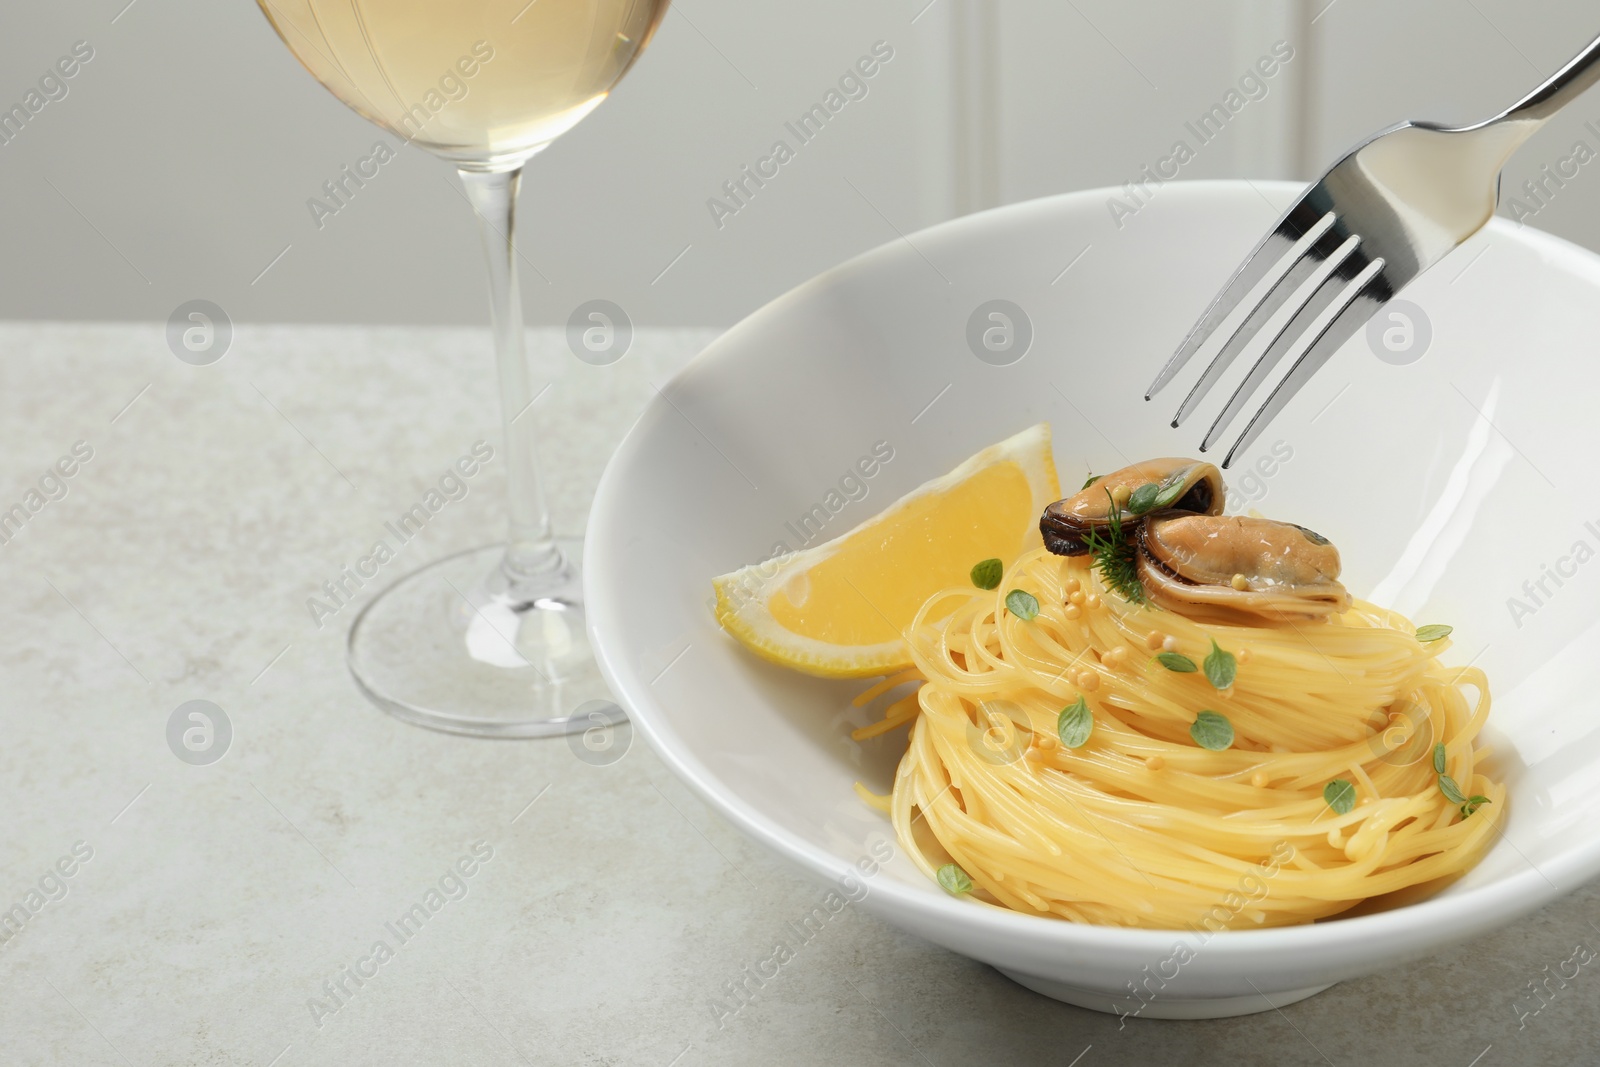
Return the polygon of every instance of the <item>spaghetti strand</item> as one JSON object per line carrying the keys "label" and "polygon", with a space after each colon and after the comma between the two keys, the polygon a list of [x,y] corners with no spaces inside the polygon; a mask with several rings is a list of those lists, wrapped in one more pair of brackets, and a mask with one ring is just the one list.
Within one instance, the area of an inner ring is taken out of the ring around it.
{"label": "spaghetti strand", "polygon": [[[1037,548],[1011,565],[998,589],[950,588],[927,600],[910,630],[915,672],[903,672],[869,690],[874,697],[920,677],[921,687],[891,703],[882,720],[855,732],[869,738],[910,720],[912,727],[888,805],[900,842],[930,878],[946,863],[959,863],[986,904],[1082,922],[1157,928],[1274,926],[1315,921],[1382,895],[1420,888],[1463,873],[1483,853],[1505,813],[1505,789],[1482,774],[1478,737],[1491,708],[1484,672],[1437,663],[1443,642],[1421,643],[1405,617],[1361,601],[1328,621],[1282,626],[1216,625],[1125,601],[1105,588],[1085,557],[1060,557]],[[1239,658],[1234,684],[1217,691],[1202,671],[1169,671],[1153,653],[1173,650],[1199,664],[1213,643]],[[1225,715],[1235,733],[1232,746],[1217,752],[1198,746],[1188,731],[1202,709]],[[1082,696],[1093,715],[1093,733],[1078,749],[1059,743],[1056,716]],[[1434,744],[1443,743],[1448,773],[1464,794],[1490,800],[1469,818],[1445,795],[1433,763]],[[1005,610],[1004,592],[1022,588],[1038,598],[1039,614],[1027,622]],[[1324,798],[1324,787],[1338,778],[1353,786],[1355,805],[1341,815]]]}

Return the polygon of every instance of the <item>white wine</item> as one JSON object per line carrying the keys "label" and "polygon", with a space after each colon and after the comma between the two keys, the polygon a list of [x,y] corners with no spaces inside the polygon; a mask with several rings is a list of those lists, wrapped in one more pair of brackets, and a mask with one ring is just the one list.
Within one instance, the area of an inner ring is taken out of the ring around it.
{"label": "white wine", "polygon": [[257,0],[278,33],[307,70],[352,109],[403,138],[461,165],[495,168],[518,163],[576,124],[600,103],[644,49],[669,4],[665,0]]}

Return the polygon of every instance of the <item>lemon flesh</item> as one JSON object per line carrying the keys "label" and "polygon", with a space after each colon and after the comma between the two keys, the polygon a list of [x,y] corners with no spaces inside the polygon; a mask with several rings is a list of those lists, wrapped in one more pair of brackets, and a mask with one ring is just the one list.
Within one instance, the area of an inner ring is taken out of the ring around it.
{"label": "lemon flesh", "polygon": [[904,634],[929,596],[952,585],[970,585],[970,569],[981,560],[998,557],[1006,565],[1039,542],[1037,520],[1044,507],[1060,496],[1047,424],[1039,424],[976,454],[947,475],[920,486],[856,528],[827,543],[716,578],[717,617],[726,630],[758,655],[792,668],[824,676],[859,677],[885,673],[911,665]]}

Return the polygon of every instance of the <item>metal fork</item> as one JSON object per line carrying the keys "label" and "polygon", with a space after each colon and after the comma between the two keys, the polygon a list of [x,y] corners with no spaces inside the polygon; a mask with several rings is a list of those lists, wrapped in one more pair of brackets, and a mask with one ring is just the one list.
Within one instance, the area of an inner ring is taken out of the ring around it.
{"label": "metal fork", "polygon": [[[1600,37],[1556,74],[1505,112],[1475,125],[1451,128],[1432,123],[1406,122],[1379,132],[1343,157],[1295,202],[1239,268],[1144,394],[1147,401],[1168,384],[1240,304],[1266,284],[1252,309],[1228,337],[1181,404],[1170,425],[1178,428],[1273,316],[1308,282],[1311,290],[1258,357],[1204,437],[1201,452],[1213,446],[1284,356],[1310,337],[1230,449],[1221,466],[1227,468],[1352,334],[1413,280],[1486,225],[1498,206],[1501,169],[1514,152],[1555,114],[1600,79]],[[1316,324],[1332,308],[1332,316],[1318,329]]]}

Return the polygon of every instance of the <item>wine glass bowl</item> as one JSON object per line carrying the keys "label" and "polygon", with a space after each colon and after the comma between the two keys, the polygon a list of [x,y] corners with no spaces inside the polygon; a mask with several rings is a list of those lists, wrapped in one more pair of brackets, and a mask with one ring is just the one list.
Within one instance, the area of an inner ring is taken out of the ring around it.
{"label": "wine glass bowl", "polygon": [[504,543],[449,556],[400,579],[365,606],[351,626],[348,663],[360,688],[376,704],[405,721],[455,733],[492,737],[528,737],[570,732],[592,725],[581,709],[610,696],[589,652],[578,565],[555,541],[538,469],[532,382],[525,354],[515,240],[515,209],[522,164],[596,108],[644,50],[666,10],[669,0],[257,0],[265,16],[302,65],[339,99],[379,127],[454,164],[476,216],[488,263],[491,320],[500,387],[503,439],[507,470],[509,535]]}
{"label": "wine glass bowl", "polygon": [[405,140],[459,165],[476,169],[500,169],[521,164],[596,108],[646,47],[668,5],[662,0],[364,0],[258,0],[259,5],[288,47],[312,75],[353,110]]}

